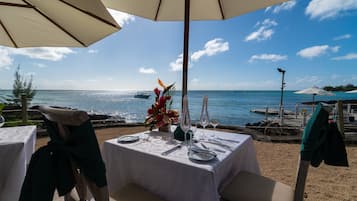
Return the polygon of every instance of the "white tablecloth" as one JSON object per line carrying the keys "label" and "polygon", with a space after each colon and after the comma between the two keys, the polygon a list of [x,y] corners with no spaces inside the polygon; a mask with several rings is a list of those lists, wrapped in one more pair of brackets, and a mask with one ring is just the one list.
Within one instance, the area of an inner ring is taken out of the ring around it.
{"label": "white tablecloth", "polygon": [[31,158],[31,156],[34,151],[36,139],[36,126],[25,126],[21,127],[0,128],[0,201],[16,201],[18,200],[21,188],[26,172],[26,168]]}
{"label": "white tablecloth", "polygon": [[[103,146],[103,157],[106,163],[109,191],[112,193],[132,182],[138,184],[159,195],[166,200],[171,201],[219,201],[219,193],[232,179],[239,171],[244,170],[258,174],[260,174],[259,166],[256,158],[256,154],[252,138],[248,135],[236,134],[205,130],[205,135],[209,136],[214,132],[215,136],[228,139],[233,139],[239,141],[239,143],[223,142],[232,148],[232,151],[226,150],[226,153],[217,152],[217,159],[210,162],[202,163],[194,162],[188,159],[186,146],[166,156],[160,154],[174,146],[177,142],[168,137],[168,133],[155,132],[137,133],[141,137],[140,141],[130,144],[119,144],[116,139],[106,141]],[[224,148],[210,143],[204,143],[209,147],[224,150]],[[203,132],[199,128],[199,132]]]}

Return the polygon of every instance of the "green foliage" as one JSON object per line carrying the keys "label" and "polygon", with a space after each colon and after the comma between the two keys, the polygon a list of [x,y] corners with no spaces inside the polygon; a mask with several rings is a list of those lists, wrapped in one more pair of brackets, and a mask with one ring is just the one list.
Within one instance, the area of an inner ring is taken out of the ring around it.
{"label": "green foliage", "polygon": [[357,89],[357,86],[355,86],[352,84],[346,84],[348,85],[343,85],[332,87],[334,86],[325,86],[323,89],[327,91],[349,91]]}
{"label": "green foliage", "polygon": [[29,102],[31,102],[31,101],[36,94],[36,90],[33,89],[33,84],[32,86],[33,78],[32,76],[31,76],[29,81],[23,78],[23,76],[19,74],[20,69],[20,65],[19,65],[14,75],[15,77],[14,83],[13,86],[13,91],[12,91],[14,98],[13,100],[15,104],[19,104],[21,99],[21,95],[24,94],[25,94]]}
{"label": "green foliage", "polygon": [[2,113],[2,111],[5,106],[3,103],[0,103],[0,116]]}
{"label": "green foliage", "polygon": [[28,122],[24,123],[22,121],[18,120],[19,121],[6,121],[4,127],[10,127],[25,126],[31,125],[42,126],[42,123],[41,122],[29,120]]}

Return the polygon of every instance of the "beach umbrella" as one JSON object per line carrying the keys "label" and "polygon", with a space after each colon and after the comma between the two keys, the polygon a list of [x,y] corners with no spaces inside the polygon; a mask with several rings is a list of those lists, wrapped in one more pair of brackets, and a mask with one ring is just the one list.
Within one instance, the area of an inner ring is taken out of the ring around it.
{"label": "beach umbrella", "polygon": [[345,93],[357,93],[357,90],[350,90],[352,91],[348,91]]}
{"label": "beach umbrella", "polygon": [[119,26],[107,10],[100,0],[0,0],[0,45],[19,48],[22,47],[38,47],[42,46],[51,47],[85,47],[119,30]]}
{"label": "beach umbrella", "polygon": [[315,86],[310,88],[309,88],[294,92],[296,94],[311,94],[313,97],[312,102],[313,102],[312,106],[313,104],[313,109],[314,111],[314,107],[315,97],[316,95],[325,96],[333,96],[334,94],[330,92],[323,89],[319,88]]}
{"label": "beach umbrella", "polygon": [[224,20],[269,6],[287,1],[288,0],[209,0],[102,0],[107,7],[156,21],[184,21],[184,35],[183,58],[183,70],[182,93],[182,97],[187,94],[187,82],[188,60],[189,32],[189,24],[190,20]]}

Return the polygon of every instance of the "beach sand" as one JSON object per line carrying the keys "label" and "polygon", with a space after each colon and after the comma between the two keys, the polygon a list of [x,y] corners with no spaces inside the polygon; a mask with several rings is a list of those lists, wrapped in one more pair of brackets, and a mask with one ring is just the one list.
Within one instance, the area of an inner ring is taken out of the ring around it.
{"label": "beach sand", "polygon": [[[307,196],[306,201],[357,201],[357,146],[348,146],[347,149],[350,167],[335,167],[322,164],[317,168],[310,166],[305,189]],[[300,144],[277,143],[261,142],[256,141],[254,142],[257,154],[257,158],[260,166],[262,175],[269,177],[273,179],[294,187],[295,183]],[[117,137],[120,135],[138,133],[136,132],[147,130],[145,127],[122,127],[118,128],[97,129],[96,132],[99,143],[101,146],[105,140]],[[49,139],[45,137],[37,140],[36,147],[37,148],[46,144]]]}

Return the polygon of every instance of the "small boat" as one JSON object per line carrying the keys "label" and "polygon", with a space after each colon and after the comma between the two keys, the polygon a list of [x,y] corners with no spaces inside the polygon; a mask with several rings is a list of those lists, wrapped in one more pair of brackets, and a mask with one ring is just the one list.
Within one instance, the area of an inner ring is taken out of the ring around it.
{"label": "small boat", "polygon": [[150,96],[150,94],[140,93],[136,94],[135,93],[134,98],[148,99]]}

